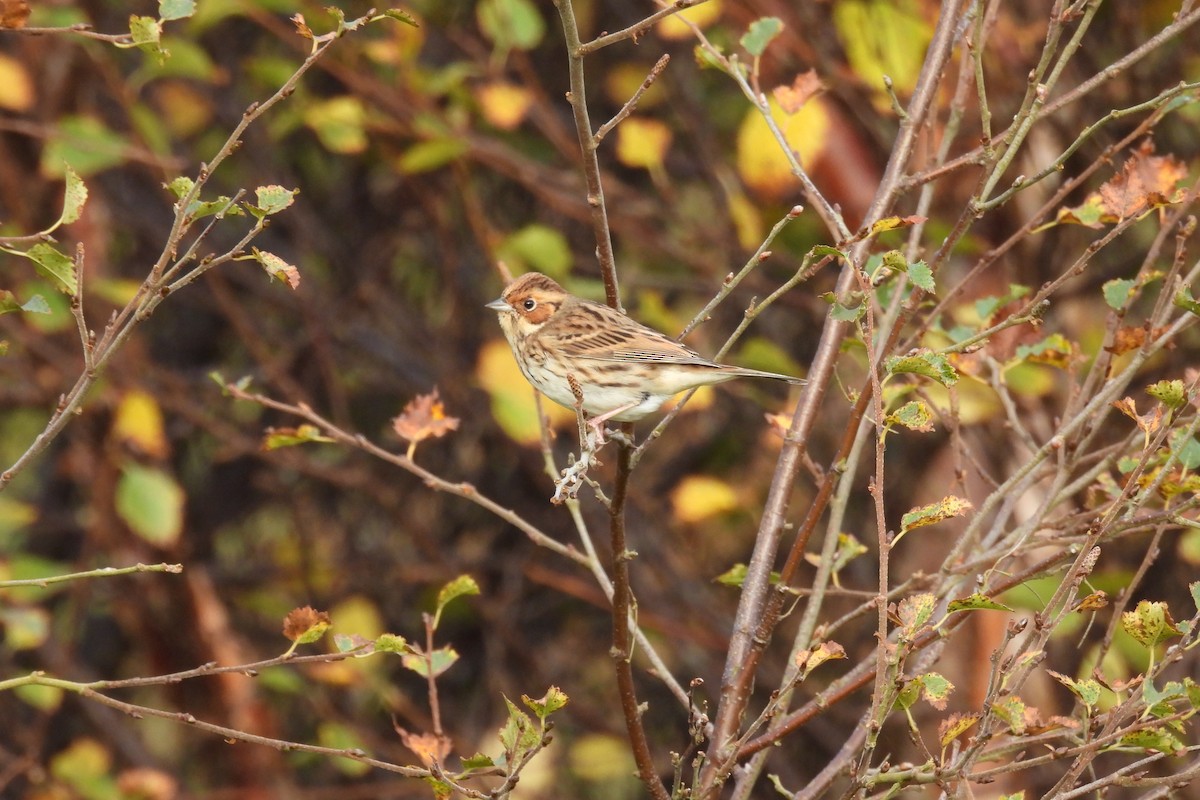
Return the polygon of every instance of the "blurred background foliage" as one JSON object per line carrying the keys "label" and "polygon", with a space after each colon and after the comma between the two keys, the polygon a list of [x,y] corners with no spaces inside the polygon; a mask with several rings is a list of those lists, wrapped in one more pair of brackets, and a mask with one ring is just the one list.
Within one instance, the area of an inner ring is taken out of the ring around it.
{"label": "blurred background foliage", "polygon": [[[5,592],[0,664],[7,675],[38,668],[77,680],[145,675],[273,657],[287,648],[278,628],[287,609],[307,603],[329,611],[337,631],[415,635],[439,585],[464,572],[480,581],[483,597],[451,607],[440,633],[463,657],[442,679],[442,712],[460,755],[491,750],[503,713],[501,699],[560,685],[572,697],[553,746],[522,778],[524,797],[638,797],[614,702],[607,605],[592,579],[484,512],[359,453],[328,444],[264,451],[262,429],[295,422],[224,396],[211,371],[313,407],[344,426],[403,451],[388,423],[412,397],[437,387],[460,430],[420,447],[418,463],[449,480],[465,480],[570,542],[570,521],[550,504],[533,402],[485,303],[503,286],[499,268],[546,271],[580,294],[602,297],[570,109],[561,33],[551,9],[532,0],[413,0],[405,5],[421,26],[377,25],[339,42],[289,99],[252,128],[211,186],[224,193],[276,183],[301,192],[256,243],[300,268],[300,287],[289,292],[248,261],[225,266],[167,300],[115,358],[68,430],[0,496],[0,574],[14,578],[137,562],[181,561],[185,571]],[[249,105],[275,92],[308,50],[287,17],[299,11],[321,31],[324,2],[200,0],[194,17],[165,25],[166,58],[67,35],[0,37],[0,213],[4,236],[36,232],[59,215],[64,161],[83,176],[91,193],[82,217],[59,237],[86,248],[85,307],[95,329],[130,297],[167,238],[173,198],[163,185],[209,158]],[[664,52],[673,62],[605,146],[601,162],[626,304],[639,320],[671,332],[680,329],[801,197],[762,121],[726,77],[697,63],[690,29],[668,20],[637,41],[602,50],[587,61],[594,121],[614,115]],[[738,384],[698,396],[639,471],[629,517],[642,626],[673,643],[665,651],[675,672],[717,684],[737,591],[713,580],[747,555],[780,440],[762,414],[789,408],[782,387]],[[341,762],[226,742],[158,720],[131,721],[97,704],[34,691],[0,695],[0,795],[18,797],[423,797],[429,789]],[[732,47],[754,18],[777,15],[786,26],[762,63],[765,86],[815,67],[827,91],[781,121],[818,184],[854,224],[863,216],[898,125],[879,73],[903,96],[915,81],[938,7],[928,0],[712,1],[686,14],[716,43]],[[413,762],[391,727],[427,725],[423,681],[384,659],[148,688],[135,699],[277,738],[366,747],[391,761]],[[0,457],[7,466],[26,449],[82,366],[68,302],[19,258],[3,259],[0,288],[46,300],[48,312],[0,316]],[[830,270],[791,293],[759,319],[730,361],[802,375],[835,277]],[[1139,82],[1165,86],[1200,68],[1200,50],[1177,40],[1035,132],[1027,158],[1044,164],[1105,111],[1140,100]],[[1014,113],[1044,33],[1043,2],[1001,3],[987,86],[998,118]],[[1042,283],[1091,232],[1065,225],[1023,241],[949,310],[950,318],[979,319],[974,300]],[[767,261],[688,343],[711,354],[751,302],[791,275],[824,230],[806,213],[785,228]],[[1136,233],[1059,296],[1047,326],[1093,349],[1105,318],[1101,283],[1136,271]],[[1161,27],[1174,3],[1107,3],[1075,62],[1075,86]],[[888,445],[896,515],[945,493],[945,431]],[[810,725],[773,768],[792,785],[818,768],[856,714],[834,712]],[[35,2],[30,25],[91,24],[97,31],[124,32],[143,3]],[[959,411],[990,459],[1005,461],[1002,412],[983,385],[963,388]],[[1043,185],[981,222],[950,271],[1004,238],[1052,189]],[[622,28],[651,12],[648,2],[576,0],[584,35]],[[966,173],[940,183],[929,226],[930,247],[955,219],[975,180]],[[1062,366],[1033,364],[1020,391],[1034,421],[1067,381]],[[1157,149],[1196,165],[1195,112],[1184,110],[1156,129]],[[683,716],[653,682],[645,687],[655,740],[687,745]],[[1117,121],[1080,148],[1081,165],[1136,124]],[[572,415],[553,410],[559,458],[574,446]],[[849,342],[841,373],[849,388],[862,382],[862,351]],[[1162,570],[1195,570],[1196,540],[1188,541]],[[874,647],[869,624],[843,642],[853,655]],[[846,529],[870,531],[872,508],[852,506]],[[848,414],[845,396],[830,396],[828,436]],[[870,589],[874,570],[850,566],[840,581]],[[1188,347],[1160,358],[1163,371],[1196,358]],[[815,439],[808,451],[826,457],[837,443]],[[213,246],[232,244],[237,233],[218,227]],[[604,514],[590,502],[584,512],[604,531]],[[344,2],[347,17],[365,13],[368,3]],[[970,685],[970,652],[955,679]]]}

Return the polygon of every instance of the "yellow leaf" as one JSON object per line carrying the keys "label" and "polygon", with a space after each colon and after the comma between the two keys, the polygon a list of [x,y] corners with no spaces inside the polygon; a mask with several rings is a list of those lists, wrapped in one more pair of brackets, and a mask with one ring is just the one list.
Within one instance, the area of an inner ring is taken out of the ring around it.
{"label": "yellow leaf", "polygon": [[169,447],[165,434],[162,413],[155,399],[149,394],[140,390],[132,390],[123,396],[116,410],[113,426],[113,434],[119,442],[129,445],[142,454],[156,458],[165,458],[169,453]]}
{"label": "yellow leaf", "polygon": [[693,475],[684,478],[671,494],[671,499],[675,517],[685,523],[694,523],[734,509],[740,505],[736,492],[728,483],[709,476]]}
{"label": "yellow leaf", "polygon": [[182,81],[166,81],[155,87],[154,99],[161,112],[158,120],[177,137],[185,138],[203,131],[211,122],[213,109],[212,104],[206,95],[198,91],[189,83]]}
{"label": "yellow leaf", "polygon": [[533,99],[529,90],[514,84],[498,81],[479,87],[476,92],[476,98],[485,119],[492,125],[502,130],[509,131],[514,130],[524,121]]}
{"label": "yellow leaf", "polygon": [[[785,155],[765,120],[756,108],[748,111],[739,128],[737,140],[737,168],[744,182],[753,189],[769,197],[779,197],[796,190],[798,185]],[[825,147],[831,124],[826,102],[821,96],[806,103],[796,114],[786,114],[774,99],[770,101],[772,118],[782,131],[791,149],[798,153],[802,166],[808,171]]]}
{"label": "yellow leaf", "polygon": [[364,151],[369,144],[365,130],[366,110],[361,101],[356,96],[346,95],[310,104],[304,114],[304,123],[312,129],[325,147],[333,153],[352,154]]}
{"label": "yellow leaf", "polygon": [[27,110],[32,106],[34,99],[33,85],[25,68],[20,62],[6,55],[0,55],[0,108],[21,112]]}
{"label": "yellow leaf", "polygon": [[[608,99],[618,108],[628,101],[640,87],[650,71],[649,66],[640,63],[622,62],[608,70],[604,78],[604,92]],[[655,82],[639,99],[638,108],[643,110],[654,107],[662,102],[666,95],[664,90],[659,82]]]}
{"label": "yellow leaf", "polygon": [[587,734],[575,740],[568,750],[568,757],[573,775],[598,785],[610,785],[619,780],[623,780],[634,771],[635,766],[626,743],[614,736],[603,734]]}
{"label": "yellow leaf", "polygon": [[666,152],[672,141],[671,131],[665,124],[658,120],[635,117],[628,117],[617,128],[616,156],[624,165],[631,167],[639,167],[652,170],[661,168]]}
{"label": "yellow leaf", "polygon": [[707,2],[665,18],[657,24],[656,31],[661,38],[669,40],[679,40],[691,38],[693,34],[690,27],[686,24],[685,20],[694,24],[703,29],[718,19],[722,10],[722,0],[711,0]]}
{"label": "yellow leaf", "polygon": [[765,234],[763,221],[758,209],[743,193],[734,191],[728,195],[728,210],[736,231],[739,245],[746,250],[753,251],[761,244]]}
{"label": "yellow leaf", "polygon": [[[506,341],[497,338],[482,348],[476,370],[477,380],[490,396],[493,417],[509,437],[521,444],[534,444],[540,440],[540,430],[533,390],[521,373]],[[575,413],[550,401],[544,400],[541,405],[554,426],[575,421]]]}
{"label": "yellow leaf", "polygon": [[[425,28],[408,25],[388,25],[379,27],[371,41],[362,43],[362,50],[367,57],[378,64],[401,65],[413,61],[420,52],[426,37]],[[380,35],[385,29],[389,32],[385,35]]]}
{"label": "yellow leaf", "polygon": [[878,0],[843,0],[833,6],[834,25],[845,48],[851,67],[863,84],[875,90],[875,102],[883,109],[891,105],[882,81],[884,74],[890,78],[897,93],[906,94],[913,90],[932,35],[932,21],[923,14],[920,0],[901,0],[885,3]]}

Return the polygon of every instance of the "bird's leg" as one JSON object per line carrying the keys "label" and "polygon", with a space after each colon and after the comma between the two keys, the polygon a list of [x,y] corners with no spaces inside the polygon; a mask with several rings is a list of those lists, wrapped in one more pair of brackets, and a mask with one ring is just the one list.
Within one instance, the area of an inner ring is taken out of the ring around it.
{"label": "bird's leg", "polygon": [[639,399],[589,419],[587,424],[597,433],[597,445],[605,444],[604,423],[608,420],[639,405],[642,401]]}

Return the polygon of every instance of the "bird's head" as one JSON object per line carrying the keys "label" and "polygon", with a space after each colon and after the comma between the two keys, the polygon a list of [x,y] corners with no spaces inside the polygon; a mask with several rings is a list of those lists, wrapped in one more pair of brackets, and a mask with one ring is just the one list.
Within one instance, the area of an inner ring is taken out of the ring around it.
{"label": "bird's head", "polygon": [[523,336],[541,327],[561,306],[568,296],[564,289],[552,279],[540,273],[527,273],[514,281],[505,289],[501,297],[487,304],[486,307],[498,312],[501,324],[507,334],[510,330]]}

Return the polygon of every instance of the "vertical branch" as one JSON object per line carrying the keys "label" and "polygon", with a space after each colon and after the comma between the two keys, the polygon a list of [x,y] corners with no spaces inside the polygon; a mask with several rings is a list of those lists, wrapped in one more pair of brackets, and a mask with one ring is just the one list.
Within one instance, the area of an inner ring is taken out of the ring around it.
{"label": "vertical branch", "polygon": [[614,308],[622,309],[613,250],[597,154],[598,140],[593,134],[587,105],[585,79],[580,37],[571,0],[555,0],[564,32],[571,87],[567,97],[573,113],[587,188],[587,202],[590,209],[593,230],[597,245],[596,253],[605,287],[607,303]]}
{"label": "vertical branch", "polygon": [[[810,375],[810,382],[795,413],[776,467],[739,602],[722,680],[721,700],[717,712],[702,796],[732,768],[732,747],[751,692],[758,657],[766,645],[776,617],[767,608],[769,581],[785,523],[788,503],[802,460],[803,445],[815,424],[825,388],[831,378],[845,331],[845,324],[830,317],[823,329]],[[880,218],[892,206],[900,190],[903,175],[957,38],[955,30],[962,17],[959,11],[960,0],[943,0],[935,33],[875,199],[867,213],[864,226]],[[831,494],[824,486],[808,515],[804,529],[810,532]],[[839,279],[835,292],[842,297],[854,282],[854,269],[849,264]],[[851,254],[851,262],[861,262],[870,243],[864,238]],[[860,399],[860,407],[870,395],[869,385]],[[763,638],[761,622],[767,622],[767,638]]]}
{"label": "vertical branch", "polygon": [[617,471],[612,500],[611,527],[611,544],[613,552],[613,607],[612,612],[613,646],[611,653],[614,660],[620,703],[626,722],[627,731],[640,778],[655,800],[668,800],[669,794],[656,772],[642,720],[633,675],[631,638],[629,618],[632,610],[632,595],[629,576],[629,562],[634,555],[626,546],[624,510],[630,472],[631,447],[622,441],[618,455]]}
{"label": "vertical branch", "polygon": [[[628,563],[633,553],[626,547],[625,504],[631,467],[632,446],[623,440],[620,444],[613,496],[609,505],[611,542],[613,555],[612,600],[613,655],[621,707],[626,721],[628,736],[641,780],[655,800],[668,800],[669,794],[656,772],[642,720],[633,677],[630,616],[634,606],[630,584]],[[588,111],[583,60],[584,54],[571,0],[555,0],[564,32],[571,87],[567,98],[572,108],[582,159],[597,255],[609,305],[618,310],[622,308],[613,249],[597,154],[600,137],[593,133]],[[632,428],[627,424],[625,429],[627,440]]]}

